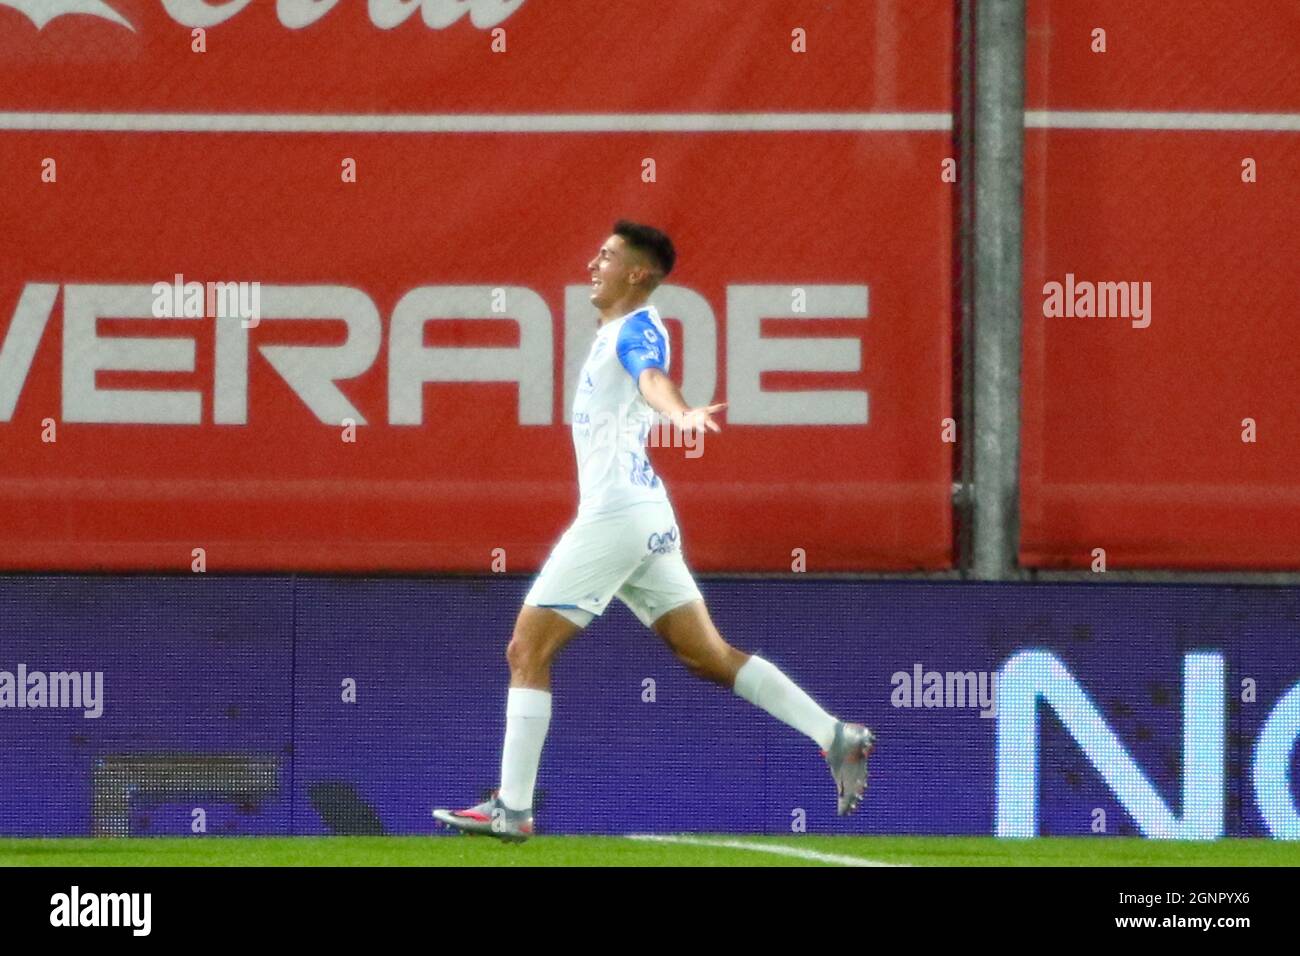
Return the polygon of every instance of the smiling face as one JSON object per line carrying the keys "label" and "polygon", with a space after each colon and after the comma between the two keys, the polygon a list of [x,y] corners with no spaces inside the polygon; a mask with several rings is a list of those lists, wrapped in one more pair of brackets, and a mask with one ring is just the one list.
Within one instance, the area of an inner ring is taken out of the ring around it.
{"label": "smiling face", "polygon": [[587,265],[592,281],[590,301],[602,312],[647,290],[646,282],[652,271],[641,255],[629,247],[621,236],[611,235],[602,245],[596,255]]}

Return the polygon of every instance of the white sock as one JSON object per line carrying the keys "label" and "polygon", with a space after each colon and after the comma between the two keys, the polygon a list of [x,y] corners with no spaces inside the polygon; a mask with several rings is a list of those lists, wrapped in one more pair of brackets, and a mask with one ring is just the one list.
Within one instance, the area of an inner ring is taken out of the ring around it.
{"label": "white sock", "polygon": [[544,742],[550,721],[552,694],[548,691],[525,688],[510,688],[508,692],[506,732],[502,754],[501,782],[499,796],[507,808],[514,810],[531,810],[535,783]]}
{"label": "white sock", "polygon": [[738,695],[811,738],[824,750],[828,750],[833,742],[837,719],[826,712],[773,664],[753,654],[737,673],[733,689]]}

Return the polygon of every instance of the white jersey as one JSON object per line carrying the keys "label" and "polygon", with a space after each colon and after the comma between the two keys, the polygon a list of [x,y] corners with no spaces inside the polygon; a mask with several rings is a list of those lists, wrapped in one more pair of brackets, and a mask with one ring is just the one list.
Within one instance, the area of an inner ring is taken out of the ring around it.
{"label": "white jersey", "polygon": [[655,473],[646,454],[647,441],[659,417],[639,393],[639,377],[646,368],[669,369],[670,353],[667,332],[654,307],[646,306],[599,327],[580,375],[573,407],[573,436],[579,476],[580,499],[577,517],[554,547],[523,603],[553,610],[581,628],[603,613],[615,596],[627,606],[649,628],[667,612],[702,597],[685,562],[680,532],[662,480]]}
{"label": "white jersey", "polygon": [[580,493],[579,516],[607,513],[644,502],[668,502],[666,488],[654,471],[646,452],[646,443],[659,418],[640,393],[638,381],[643,369],[653,367],[668,371],[670,358],[668,334],[655,308],[649,305],[600,326],[580,375],[573,408],[572,432],[577,460]]}

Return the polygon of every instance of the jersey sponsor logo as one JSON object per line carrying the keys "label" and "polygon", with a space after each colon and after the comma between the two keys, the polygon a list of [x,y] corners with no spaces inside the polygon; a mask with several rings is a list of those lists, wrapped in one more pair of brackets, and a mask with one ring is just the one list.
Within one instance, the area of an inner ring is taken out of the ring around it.
{"label": "jersey sponsor logo", "polygon": [[651,488],[659,488],[661,483],[659,478],[655,473],[648,458],[635,453],[628,453],[631,460],[629,475],[631,483],[635,486]]}
{"label": "jersey sponsor logo", "polygon": [[674,552],[678,546],[679,530],[675,524],[670,530],[662,533],[652,533],[647,540],[647,551],[658,554],[666,554]]}

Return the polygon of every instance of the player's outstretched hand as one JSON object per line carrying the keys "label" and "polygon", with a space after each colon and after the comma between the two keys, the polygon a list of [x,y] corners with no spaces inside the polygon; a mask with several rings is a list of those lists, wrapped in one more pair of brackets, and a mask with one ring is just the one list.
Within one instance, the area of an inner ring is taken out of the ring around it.
{"label": "player's outstretched hand", "polygon": [[684,431],[698,430],[704,428],[714,432],[720,432],[721,428],[712,416],[726,407],[727,402],[691,409],[682,413],[677,424]]}

